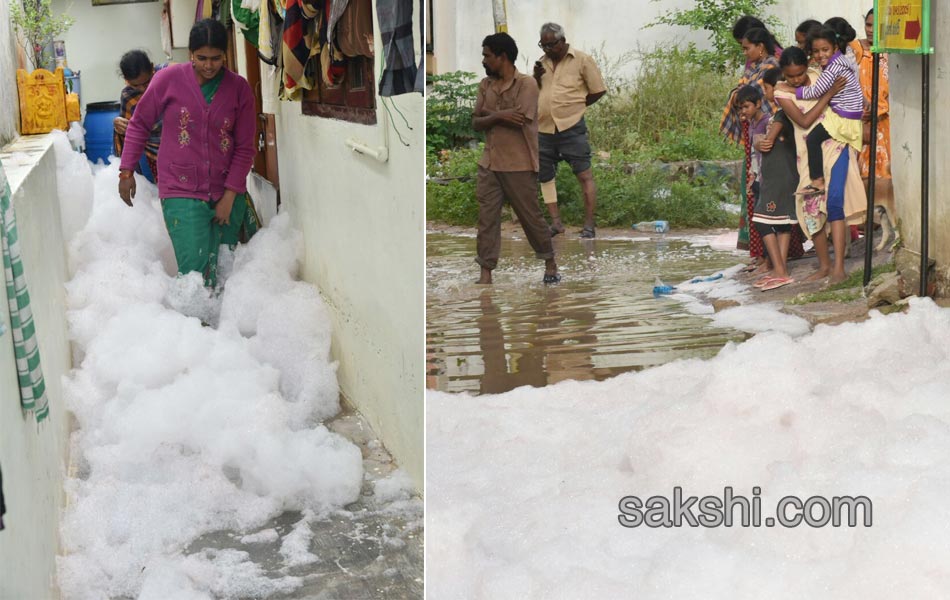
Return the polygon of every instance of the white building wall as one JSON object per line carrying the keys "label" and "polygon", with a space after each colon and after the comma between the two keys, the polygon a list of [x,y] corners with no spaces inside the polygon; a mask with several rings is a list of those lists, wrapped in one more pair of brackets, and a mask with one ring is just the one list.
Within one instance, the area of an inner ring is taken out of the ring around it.
{"label": "white building wall", "polygon": [[[895,202],[905,247],[919,253],[921,246],[922,138],[922,57],[913,55],[890,55],[889,60],[890,89],[891,99],[892,171],[895,193]],[[950,296],[950,239],[947,234],[950,229],[950,207],[943,199],[950,182],[950,157],[945,149],[944,142],[950,134],[950,113],[943,107],[950,95],[950,82],[946,75],[950,67],[950,11],[939,2],[932,2],[931,37],[935,52],[930,59],[930,108],[929,213],[928,256],[935,260],[938,281],[937,296]]]}
{"label": "white building wall", "polygon": [[14,201],[25,275],[28,283],[50,409],[49,418],[38,425],[32,414],[24,414],[19,405],[19,392],[5,294],[0,302],[0,318],[9,330],[0,337],[0,462],[8,514],[4,520],[6,529],[0,533],[0,599],[45,599],[58,597],[55,587],[55,558],[59,550],[59,523],[64,500],[63,482],[67,452],[69,424],[62,397],[62,379],[72,368],[65,316],[65,283],[68,278],[60,218],[55,157],[47,136],[29,136],[4,149],[29,156],[29,164],[14,164],[9,155],[3,155],[4,169],[14,190]]}
{"label": "white building wall", "polygon": [[[343,397],[363,415],[400,466],[410,474],[421,493],[424,480],[424,143],[424,98],[416,93],[376,100],[378,124],[369,126],[302,114],[301,102],[275,102],[265,91],[265,109],[276,112],[281,211],[289,211],[296,226],[304,233],[305,251],[302,278],[318,286],[333,318],[332,355],[339,362],[338,379]],[[388,160],[383,163],[350,150],[345,143],[351,139],[373,148],[388,147]],[[413,30],[418,61],[423,41],[418,39],[420,15],[415,14]],[[376,34],[376,81],[381,74],[382,54],[380,39]],[[268,67],[262,63],[262,74],[266,87]]]}
{"label": "white building wall", "polygon": [[[332,352],[339,365],[338,377],[343,395],[365,416],[400,465],[410,473],[421,491],[423,479],[423,411],[424,276],[423,100],[417,93],[395,98],[391,109],[398,122],[391,124],[382,105],[376,110],[381,123],[373,127],[302,115],[299,103],[281,102],[277,136],[279,153],[282,210],[289,210],[305,238],[304,278],[318,285],[334,319]],[[389,138],[389,159],[385,164],[347,149],[344,142],[352,137],[373,147],[383,145],[383,127],[396,128],[409,146],[403,146],[392,129]],[[401,111],[414,128],[410,132],[395,110]]]}
{"label": "white building wall", "polygon": [[[707,32],[693,32],[686,28],[661,26],[643,29],[644,26],[670,10],[691,8],[695,4],[690,0],[599,0],[592,2],[573,0],[507,0],[508,33],[518,42],[520,56],[516,66],[523,72],[530,72],[530,65],[542,54],[537,45],[540,26],[545,22],[552,21],[564,26],[568,43],[588,52],[602,45],[608,58],[616,58],[629,51],[641,50],[648,51],[660,45],[694,42],[706,48]],[[438,73],[465,70],[481,75],[481,42],[494,28],[491,0],[477,0],[473,2],[457,2],[450,0],[436,0],[433,8],[436,68]],[[861,23],[864,15],[871,8],[872,0],[798,0],[781,0],[768,11],[787,26],[774,32],[780,42],[794,42],[793,32],[798,23],[811,17],[823,21],[833,16],[843,16],[862,35]],[[637,61],[632,61],[623,72],[630,75],[635,72]]]}
{"label": "white building wall", "polygon": [[[139,49],[146,51],[156,64],[166,62],[161,42],[161,2],[152,2],[99,6],[92,6],[91,0],[52,0],[52,8],[56,15],[65,11],[75,18],[75,24],[62,37],[65,42],[68,65],[72,70],[81,72],[81,103],[84,116],[86,104],[104,101],[118,101],[120,93],[125,84],[118,67],[121,56],[128,50]],[[187,61],[187,51],[176,49],[173,53],[174,62]]]}
{"label": "white building wall", "polygon": [[10,20],[9,3],[5,0],[1,0],[0,5],[0,147],[17,136],[19,121],[19,112],[15,71],[17,66],[16,51],[16,45],[13,38],[12,27]]}

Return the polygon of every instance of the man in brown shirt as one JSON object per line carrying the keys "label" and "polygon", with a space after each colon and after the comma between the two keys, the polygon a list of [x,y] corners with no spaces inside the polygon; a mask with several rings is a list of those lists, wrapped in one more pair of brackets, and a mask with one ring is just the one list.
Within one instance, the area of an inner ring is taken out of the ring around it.
{"label": "man in brown shirt", "polygon": [[557,283],[560,279],[555,261],[550,231],[542,215],[537,198],[538,154],[538,88],[533,78],[518,72],[514,65],[518,52],[516,43],[506,32],[487,36],[483,41],[482,62],[488,76],[480,82],[473,118],[473,129],[485,132],[485,148],[478,165],[476,192],[479,209],[476,262],[481,266],[481,276],[478,283],[489,284],[500,253],[501,241],[501,209],[506,198],[511,205],[537,257],[545,261],[544,283]]}
{"label": "man in brown shirt", "polygon": [[554,181],[558,162],[564,160],[569,163],[582,188],[585,207],[585,221],[580,237],[593,239],[595,231],[596,188],[591,169],[591,152],[584,115],[587,108],[606,94],[606,88],[599,70],[590,56],[570,46],[566,41],[563,27],[554,23],[546,23],[541,28],[539,46],[544,52],[544,56],[534,64],[534,75],[539,87],[540,176],[542,195],[552,220],[551,232],[555,235],[564,231],[560,218]]}

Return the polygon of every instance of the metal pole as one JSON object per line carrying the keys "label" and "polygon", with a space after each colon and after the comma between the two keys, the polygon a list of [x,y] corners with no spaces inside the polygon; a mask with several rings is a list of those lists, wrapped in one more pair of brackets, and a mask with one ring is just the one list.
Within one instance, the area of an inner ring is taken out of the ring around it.
{"label": "metal pole", "polygon": [[920,284],[919,297],[927,297],[927,283],[929,243],[929,144],[930,96],[930,54],[923,54],[922,67],[922,163],[921,196],[921,251]]}
{"label": "metal pole", "polygon": [[492,0],[493,8],[493,14],[496,33],[507,32],[508,30],[507,25],[506,4],[506,0]]}
{"label": "metal pole", "polygon": [[873,53],[873,64],[870,125],[871,132],[869,162],[869,168],[866,221],[864,238],[866,243],[863,285],[867,286],[870,280],[872,267],[873,239],[873,215],[876,190],[877,129],[878,125],[878,112],[880,81],[880,53]]}

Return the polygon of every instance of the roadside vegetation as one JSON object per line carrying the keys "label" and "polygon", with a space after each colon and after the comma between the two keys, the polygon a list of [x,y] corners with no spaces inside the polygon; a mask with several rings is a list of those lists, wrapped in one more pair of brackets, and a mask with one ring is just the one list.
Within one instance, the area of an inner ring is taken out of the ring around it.
{"label": "roadside vegetation", "polygon": [[[732,225],[737,217],[722,204],[739,204],[739,192],[727,170],[709,169],[701,175],[672,174],[666,164],[683,161],[733,161],[741,158],[741,149],[722,140],[717,130],[723,98],[727,97],[735,76],[717,73],[690,62],[685,52],[676,49],[642,55],[637,76],[626,81],[615,74],[634,58],[632,54],[612,60],[600,51],[591,52],[603,69],[611,93],[587,111],[598,193],[598,223],[602,226],[626,226],[642,220],[665,219],[674,227],[715,227]],[[478,211],[475,196],[475,178],[482,140],[471,128],[471,117],[477,90],[477,79],[473,73],[456,72],[433,77],[427,103],[427,219],[455,225],[475,225]],[[564,223],[579,224],[583,218],[581,190],[568,166],[561,163],[557,177],[558,198]]]}

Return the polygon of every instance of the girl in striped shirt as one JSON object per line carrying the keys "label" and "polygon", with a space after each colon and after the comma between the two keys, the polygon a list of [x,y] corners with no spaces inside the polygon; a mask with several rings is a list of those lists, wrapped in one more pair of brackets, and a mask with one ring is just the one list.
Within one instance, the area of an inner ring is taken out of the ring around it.
{"label": "girl in striped shirt", "polygon": [[856,32],[844,19],[836,18],[830,20],[809,39],[812,56],[824,69],[813,85],[794,89],[797,99],[817,100],[829,90],[839,76],[844,78],[846,83],[844,88],[832,97],[823,119],[806,138],[811,184],[799,191],[797,195],[811,195],[822,194],[825,190],[824,167],[822,144],[829,139],[850,145],[860,152],[862,148],[862,118],[864,111],[864,98],[855,63],[846,53],[848,45],[856,36]]}

